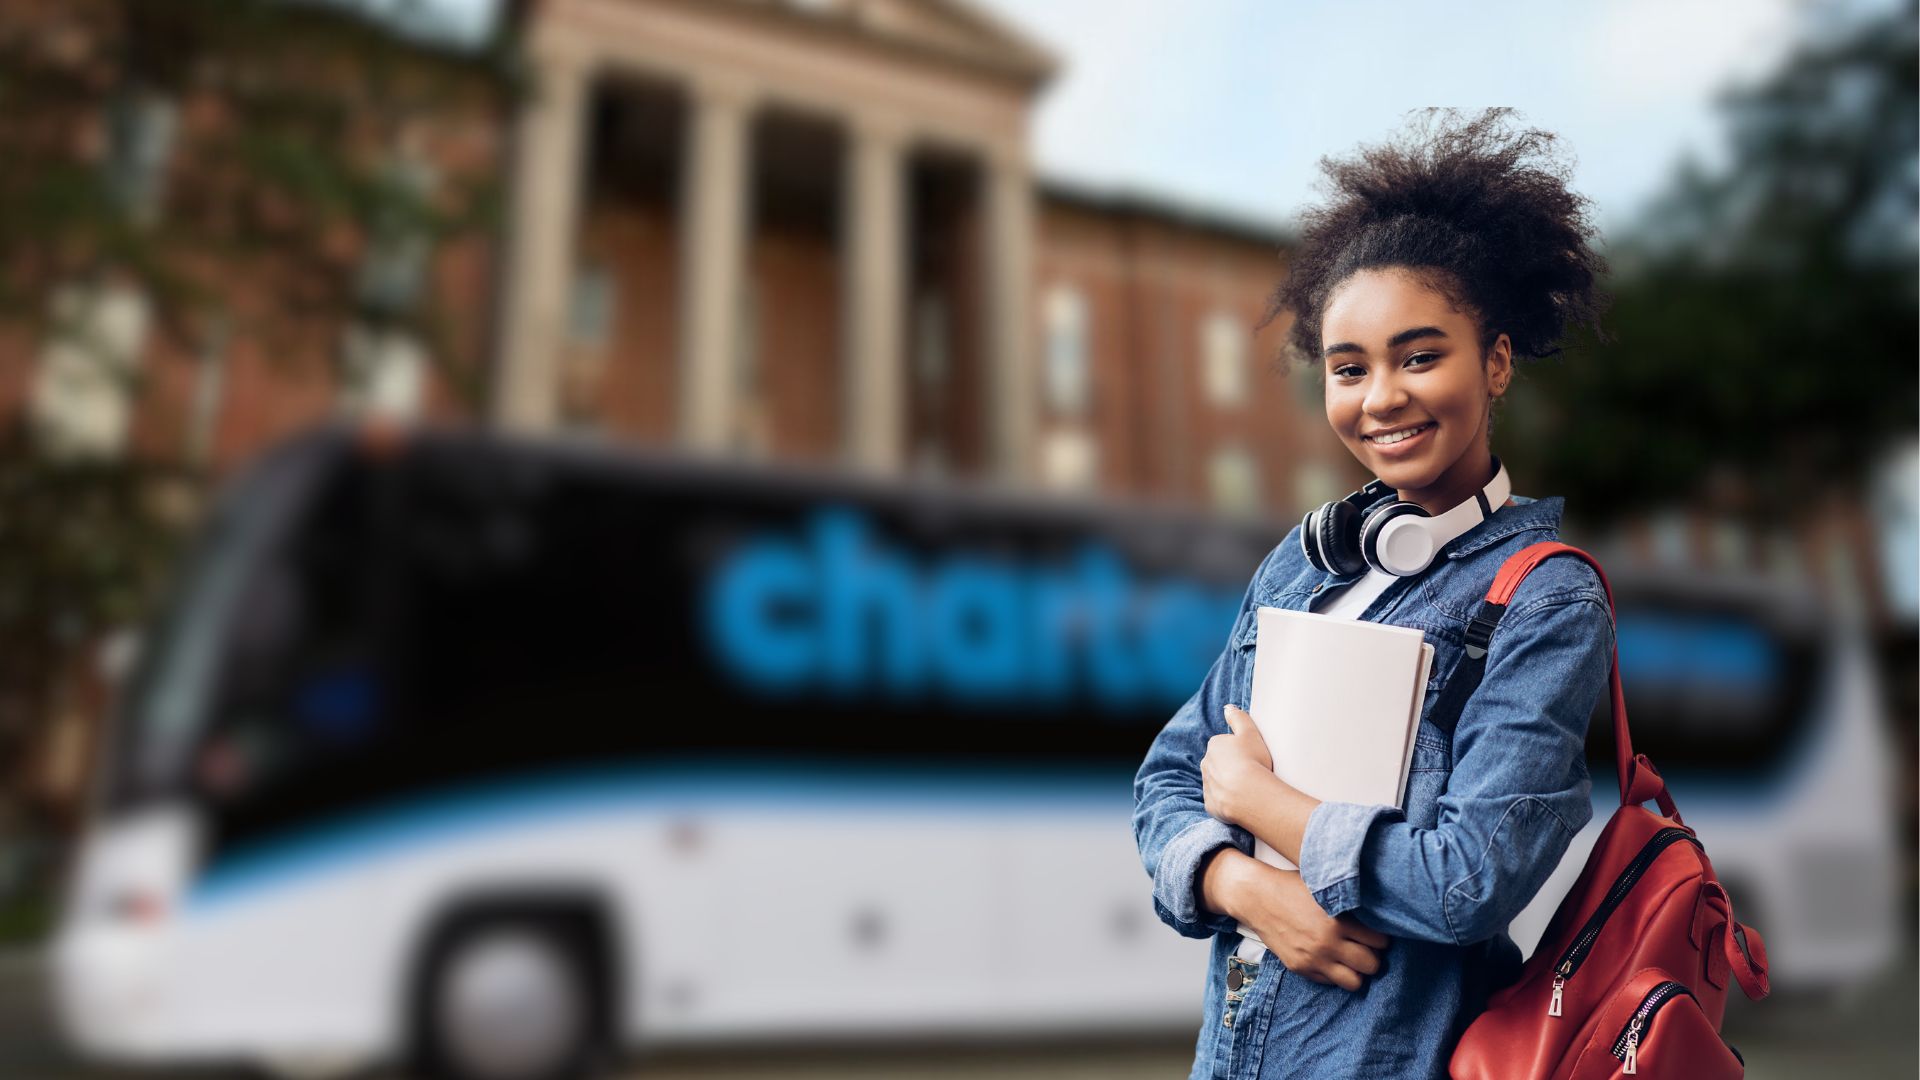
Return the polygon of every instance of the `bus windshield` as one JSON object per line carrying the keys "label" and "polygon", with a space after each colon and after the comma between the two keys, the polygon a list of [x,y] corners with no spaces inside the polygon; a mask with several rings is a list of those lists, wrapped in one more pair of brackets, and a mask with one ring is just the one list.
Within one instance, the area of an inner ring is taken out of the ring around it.
{"label": "bus windshield", "polygon": [[209,686],[219,673],[231,611],[244,589],[250,567],[314,479],[321,463],[309,439],[292,442],[256,465],[219,499],[182,562],[182,569],[145,638],[116,718],[116,731],[105,772],[104,796],[110,808],[181,795],[187,758],[203,730]]}

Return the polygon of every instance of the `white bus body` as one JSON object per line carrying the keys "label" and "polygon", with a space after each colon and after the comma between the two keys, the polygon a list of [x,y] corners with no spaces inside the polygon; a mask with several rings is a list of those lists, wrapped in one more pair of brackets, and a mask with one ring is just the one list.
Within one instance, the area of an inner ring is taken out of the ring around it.
{"label": "white bus body", "polygon": [[[396,1059],[431,1043],[442,1073],[507,1039],[534,1048],[592,1033],[607,1046],[822,1039],[1186,1032],[1197,1022],[1206,947],[1158,925],[1130,830],[1130,777],[1158,725],[1199,681],[1271,531],[783,481],[769,486],[708,467],[633,465],[608,453],[430,441],[409,453],[447,471],[452,528],[430,484],[325,493],[341,468],[387,476],[343,435],[298,443],[261,466],[224,511],[127,700],[54,955],[62,1018],[79,1046],[102,1058],[149,1063],[239,1059],[313,1067]],[[1797,658],[1791,715],[1748,700],[1748,713],[1675,705],[1694,742],[1663,759],[1656,679],[1622,668],[1641,735],[1748,920],[1767,933],[1776,986],[1829,986],[1870,978],[1896,941],[1888,758],[1865,644],[1814,615],[1773,620],[1764,590],[1737,599]],[[1613,807],[1610,770],[1596,765],[1594,821],[1512,932],[1530,950]],[[943,599],[1004,591],[1007,603],[952,618],[948,640],[901,644],[902,569],[935,625]],[[562,548],[539,549],[538,529],[651,562],[547,580]],[[433,604],[380,606],[420,590],[382,560],[428,550]],[[377,515],[424,506],[400,534],[354,532],[358,507]],[[605,502],[567,535],[574,472]],[[1714,590],[1652,589],[1679,618]],[[1625,659],[1638,589],[1617,569]],[[564,672],[532,688],[514,681],[523,658]],[[561,994],[573,1011],[528,1010],[529,986]],[[1018,650],[992,647],[995,620],[1024,635]],[[1138,635],[1101,639],[1101,625],[1139,617]],[[459,590],[505,566],[476,607]],[[544,613],[491,628],[494,605]],[[822,504],[868,515],[857,526],[809,510]],[[628,511],[671,489],[682,509]],[[616,753],[640,729],[654,749]],[[548,951],[513,950],[516,928]],[[840,592],[866,604],[846,623]],[[468,1030],[495,1008],[499,1031]]]}

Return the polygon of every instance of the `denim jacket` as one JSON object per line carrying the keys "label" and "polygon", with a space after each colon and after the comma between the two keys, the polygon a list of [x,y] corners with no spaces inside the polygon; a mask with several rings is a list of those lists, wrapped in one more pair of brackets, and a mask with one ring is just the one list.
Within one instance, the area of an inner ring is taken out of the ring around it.
{"label": "denim jacket", "polygon": [[1546,559],[1523,579],[1490,641],[1482,683],[1466,701],[1450,739],[1431,714],[1464,655],[1463,632],[1505,558],[1527,545],[1557,538],[1563,499],[1516,499],[1447,543],[1423,573],[1392,582],[1361,616],[1365,620],[1421,629],[1436,650],[1402,809],[1329,802],[1318,805],[1309,819],[1299,856],[1302,880],[1329,915],[1349,914],[1392,939],[1379,970],[1357,993],[1295,976],[1270,955],[1254,966],[1232,956],[1240,939],[1233,918],[1205,911],[1197,886],[1208,856],[1228,845],[1251,854],[1251,834],[1207,815],[1199,766],[1210,736],[1226,732],[1223,705],[1248,706],[1258,606],[1306,611],[1319,594],[1362,576],[1322,573],[1305,560],[1296,528],[1267,555],[1253,577],[1225,648],[1196,692],[1157,734],[1135,778],[1133,828],[1160,918],[1186,937],[1214,937],[1192,1077],[1443,1077],[1454,1043],[1491,992],[1516,977],[1521,957],[1505,928],[1536,894],[1592,811],[1583,749],[1589,718],[1608,687],[1615,633],[1605,590],[1591,566],[1572,556]]}

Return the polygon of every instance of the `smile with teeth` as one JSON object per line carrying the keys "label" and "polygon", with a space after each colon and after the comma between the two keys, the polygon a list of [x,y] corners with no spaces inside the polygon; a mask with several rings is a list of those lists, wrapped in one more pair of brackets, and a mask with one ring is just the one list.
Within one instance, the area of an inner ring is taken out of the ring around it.
{"label": "smile with teeth", "polygon": [[1435,425],[1431,421],[1417,426],[1382,436],[1363,436],[1363,440],[1376,445],[1392,445],[1414,436]]}

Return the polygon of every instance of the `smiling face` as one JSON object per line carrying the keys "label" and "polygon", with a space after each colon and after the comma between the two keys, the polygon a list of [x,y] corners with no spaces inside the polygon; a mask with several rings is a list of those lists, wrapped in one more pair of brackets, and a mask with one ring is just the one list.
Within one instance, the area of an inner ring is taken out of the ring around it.
{"label": "smiling face", "polygon": [[1321,334],[1326,413],[1331,427],[1368,471],[1396,489],[1400,499],[1416,502],[1436,516],[1466,499],[1493,478],[1488,433],[1490,400],[1503,394],[1512,371],[1511,343],[1502,333],[1484,356],[1475,319],[1409,271],[1390,268],[1356,272],[1333,291],[1323,312]]}

